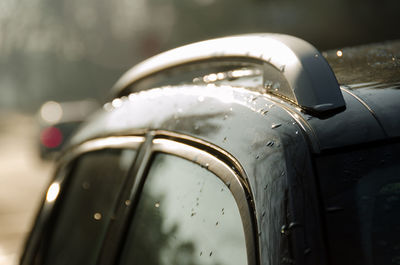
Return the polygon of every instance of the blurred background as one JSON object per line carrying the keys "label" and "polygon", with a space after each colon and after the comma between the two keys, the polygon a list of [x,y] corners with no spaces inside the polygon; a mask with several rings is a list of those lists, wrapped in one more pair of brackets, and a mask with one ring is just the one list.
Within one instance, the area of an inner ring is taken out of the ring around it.
{"label": "blurred background", "polygon": [[[320,50],[324,50],[400,38],[399,21],[400,2],[396,0],[302,0],[93,0],[0,0],[0,264],[13,264],[17,260],[21,246],[38,206],[53,169],[53,164],[40,150],[40,145],[43,141],[49,147],[59,144],[60,135],[53,125],[61,120],[56,114],[66,110],[53,102],[46,104],[53,116],[43,117],[40,112],[42,104],[47,101],[69,102],[87,99],[101,106],[108,97],[110,88],[127,69],[144,59],[165,50],[187,43],[225,35],[255,32],[276,32],[294,35],[309,41]],[[76,122],[91,109],[83,104],[81,116],[66,120]],[[42,129],[48,129],[44,135]]]}

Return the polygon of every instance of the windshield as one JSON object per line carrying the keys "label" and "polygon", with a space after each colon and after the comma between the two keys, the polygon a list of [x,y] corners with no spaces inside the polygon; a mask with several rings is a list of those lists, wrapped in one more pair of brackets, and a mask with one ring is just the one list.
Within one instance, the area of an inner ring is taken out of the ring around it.
{"label": "windshield", "polygon": [[333,265],[352,264],[376,265],[385,264],[400,264],[400,149],[400,143],[394,143],[320,157],[316,158],[316,165],[319,176],[327,226],[327,237],[330,256]]}

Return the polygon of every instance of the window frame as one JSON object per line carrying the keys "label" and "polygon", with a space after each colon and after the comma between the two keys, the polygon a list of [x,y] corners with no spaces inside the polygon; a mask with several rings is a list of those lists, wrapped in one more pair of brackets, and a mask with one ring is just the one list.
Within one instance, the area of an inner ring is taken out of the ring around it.
{"label": "window frame", "polygon": [[[57,206],[64,196],[66,183],[74,167],[74,162],[86,153],[106,149],[133,149],[137,150],[136,158],[131,166],[127,176],[128,183],[120,192],[118,202],[121,206],[114,209],[117,221],[111,222],[102,243],[100,254],[97,260],[97,265],[114,264],[120,257],[126,238],[126,233],[133,216],[143,185],[155,154],[162,153],[173,155],[195,163],[204,167],[225,183],[234,198],[239,211],[244,232],[248,265],[260,265],[258,230],[255,213],[255,208],[253,197],[245,171],[237,160],[226,151],[205,141],[189,136],[162,130],[154,130],[146,133],[112,136],[106,136],[86,141],[74,147],[61,159],[54,178],[50,184],[58,183],[61,188],[56,200],[49,202],[45,198],[33,229],[27,241],[25,250],[21,259],[21,265],[35,264],[35,258],[52,224],[52,217],[57,215]],[[124,195],[128,195],[132,204],[126,205]],[[112,234],[118,233],[117,238]]]}
{"label": "window frame", "polygon": [[[254,265],[259,264],[258,237],[253,198],[245,172],[237,160],[227,152],[220,148],[202,140],[189,136],[167,131],[158,130],[147,133],[147,144],[143,145],[142,154],[138,153],[138,158],[142,157],[144,159],[136,161],[138,164],[133,171],[134,177],[134,182],[130,190],[130,195],[129,200],[133,202],[128,216],[126,225],[123,229],[123,234],[126,235],[133,217],[137,203],[138,203],[148,172],[152,164],[154,156],[158,153],[173,155],[192,162],[207,169],[222,181],[229,188],[238,208],[240,215],[244,233],[248,265]],[[116,261],[119,258],[126,240],[123,240],[123,244],[119,248],[119,252],[116,256]],[[109,259],[103,263],[101,259],[99,264],[108,264]]]}

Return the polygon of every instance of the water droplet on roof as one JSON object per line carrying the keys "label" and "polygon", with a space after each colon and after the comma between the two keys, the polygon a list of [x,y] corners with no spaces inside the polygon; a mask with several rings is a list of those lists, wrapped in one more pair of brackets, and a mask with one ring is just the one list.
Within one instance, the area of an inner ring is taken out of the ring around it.
{"label": "water droplet on roof", "polygon": [[274,141],[271,141],[267,142],[266,146],[272,147],[274,145]]}

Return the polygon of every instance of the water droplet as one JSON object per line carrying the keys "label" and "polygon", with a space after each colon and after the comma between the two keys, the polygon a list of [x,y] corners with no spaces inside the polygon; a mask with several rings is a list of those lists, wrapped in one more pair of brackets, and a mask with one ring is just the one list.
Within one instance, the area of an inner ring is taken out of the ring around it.
{"label": "water droplet", "polygon": [[272,147],[274,144],[274,142],[272,141],[268,141],[270,142],[267,142],[266,146]]}
{"label": "water droplet", "polygon": [[196,212],[192,212],[191,214],[191,218],[192,217],[196,215]]}
{"label": "water droplet", "polygon": [[259,159],[259,155],[258,156],[257,154],[256,159]]}
{"label": "water droplet", "polygon": [[280,71],[283,72],[285,71],[285,67],[287,66],[283,65],[280,67]]}
{"label": "water droplet", "polygon": [[270,90],[273,84],[273,82],[269,80],[266,80],[264,84],[264,88],[268,90]]}
{"label": "water droplet", "polygon": [[201,250],[200,255],[201,257],[203,253],[203,252]]}
{"label": "water droplet", "polygon": [[195,125],[194,128],[196,130],[200,129],[199,128],[199,125]]}
{"label": "water droplet", "polygon": [[93,216],[94,219],[97,220],[101,220],[102,218],[102,217],[101,213],[95,213]]}
{"label": "water droplet", "polygon": [[263,109],[259,112],[263,115],[266,115],[268,112],[268,110]]}
{"label": "water droplet", "polygon": [[128,206],[132,203],[131,202],[130,200],[126,200],[125,203],[126,206]]}
{"label": "water droplet", "polygon": [[228,117],[228,115],[224,115],[223,120],[226,120]]}
{"label": "water droplet", "polygon": [[268,184],[266,184],[264,188],[264,190],[266,190],[268,186]]}
{"label": "water droplet", "polygon": [[219,222],[217,221],[215,225],[218,226]]}
{"label": "water droplet", "polygon": [[90,187],[90,183],[88,182],[83,182],[82,184],[82,188],[86,190],[88,190]]}
{"label": "water droplet", "polygon": [[310,248],[306,248],[304,251],[305,256],[306,255],[310,253],[311,251],[311,249]]}
{"label": "water droplet", "polygon": [[206,169],[210,168],[209,167],[209,163],[206,163],[205,166]]}
{"label": "water droplet", "polygon": [[281,230],[280,231],[282,235],[287,235],[287,231],[288,233],[286,225],[282,225]]}
{"label": "water droplet", "polygon": [[265,210],[262,214],[262,217],[264,217],[266,213]]}
{"label": "water droplet", "polygon": [[344,208],[342,207],[327,207],[326,210],[328,212],[335,212],[344,210]]}
{"label": "water droplet", "polygon": [[280,87],[280,83],[279,82],[275,82],[272,87],[272,88],[274,91],[278,91]]}
{"label": "water droplet", "polygon": [[227,139],[227,137],[224,137],[223,142],[225,143]]}
{"label": "water droplet", "polygon": [[259,231],[258,236],[261,236],[262,233],[260,232]]}
{"label": "water droplet", "polygon": [[303,226],[299,223],[295,222],[292,222],[290,223],[288,228],[290,229],[294,229]]}
{"label": "water droplet", "polygon": [[315,54],[314,56],[315,58],[319,58],[319,54]]}
{"label": "water droplet", "polygon": [[212,250],[209,255],[211,257],[213,253]]}
{"label": "water droplet", "polygon": [[108,103],[104,104],[103,109],[108,112],[109,112],[113,110],[112,104],[111,103]]}
{"label": "water droplet", "polygon": [[295,131],[295,134],[298,135],[300,133],[297,131]]}
{"label": "water droplet", "polygon": [[154,206],[157,208],[161,207],[160,206],[160,203],[158,202],[156,202]]}
{"label": "water droplet", "polygon": [[113,100],[112,101],[111,103],[112,107],[117,108],[121,107],[123,103],[123,101],[119,98],[117,98]]}
{"label": "water droplet", "polygon": [[229,189],[231,185],[231,182],[227,182],[226,185]]}
{"label": "water droplet", "polygon": [[277,128],[281,126],[281,124],[272,124],[271,128],[273,129]]}

